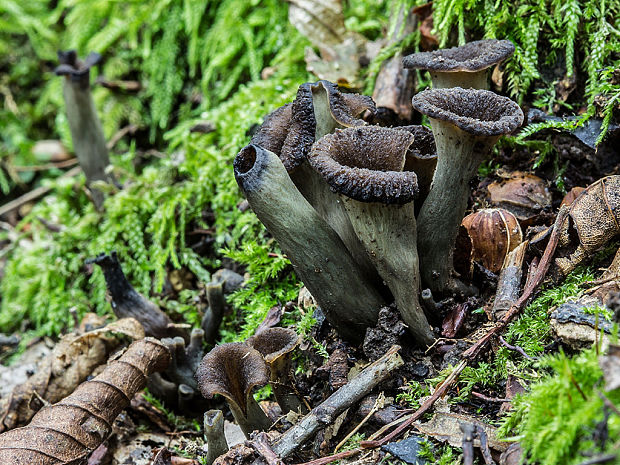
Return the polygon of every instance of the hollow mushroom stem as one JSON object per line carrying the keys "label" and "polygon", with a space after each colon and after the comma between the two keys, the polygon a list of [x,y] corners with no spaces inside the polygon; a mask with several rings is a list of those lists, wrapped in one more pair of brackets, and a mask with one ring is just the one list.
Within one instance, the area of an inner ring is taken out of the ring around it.
{"label": "hollow mushroom stem", "polygon": [[473,290],[458,280],[453,265],[453,250],[460,225],[467,207],[470,192],[469,183],[476,173],[479,165],[489,154],[493,146],[501,135],[514,131],[523,122],[523,114],[518,105],[509,99],[485,90],[463,89],[458,87],[451,89],[435,89],[425,91],[414,96],[412,103],[415,109],[429,116],[437,148],[438,158],[437,167],[429,193],[418,215],[420,263],[423,283],[436,295],[450,293],[471,294]]}
{"label": "hollow mushroom stem", "polygon": [[290,179],[280,159],[273,153],[256,146],[250,145],[240,151],[234,162],[235,176],[252,209],[278,242],[291,261],[297,273],[323,310],[329,322],[344,337],[354,340],[361,340],[365,328],[376,323],[378,312],[385,302],[372,282],[359,273],[355,262],[338,235],[317,213],[296,188]]}
{"label": "hollow mushroom stem", "polygon": [[206,465],[212,465],[215,459],[228,452],[229,448],[225,435],[224,426],[224,418],[221,410],[210,410],[204,413],[204,434],[208,445],[206,461]]}

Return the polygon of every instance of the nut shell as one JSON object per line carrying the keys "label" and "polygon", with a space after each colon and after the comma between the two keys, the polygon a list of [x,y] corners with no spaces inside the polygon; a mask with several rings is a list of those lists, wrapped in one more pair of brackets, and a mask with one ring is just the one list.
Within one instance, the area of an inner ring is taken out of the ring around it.
{"label": "nut shell", "polygon": [[501,209],[483,209],[467,216],[463,219],[462,224],[471,242],[471,267],[474,261],[480,262],[486,268],[495,273],[500,271],[507,255],[523,241],[523,234],[517,218],[507,210]]}

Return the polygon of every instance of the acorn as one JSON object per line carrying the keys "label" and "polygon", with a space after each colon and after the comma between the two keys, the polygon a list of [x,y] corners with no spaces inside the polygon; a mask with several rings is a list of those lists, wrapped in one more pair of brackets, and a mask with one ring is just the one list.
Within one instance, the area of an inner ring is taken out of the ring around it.
{"label": "acorn", "polygon": [[480,210],[465,217],[462,222],[461,234],[468,238],[471,247],[469,259],[469,276],[473,268],[473,262],[479,262],[490,271],[497,273],[501,270],[506,256],[523,241],[523,234],[517,218],[510,212],[504,209],[493,208]]}

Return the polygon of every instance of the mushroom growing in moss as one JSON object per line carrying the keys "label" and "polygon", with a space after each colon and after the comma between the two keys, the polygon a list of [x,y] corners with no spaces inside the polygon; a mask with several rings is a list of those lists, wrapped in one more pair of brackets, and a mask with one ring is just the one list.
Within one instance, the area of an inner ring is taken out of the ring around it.
{"label": "mushroom growing in moss", "polygon": [[419,343],[432,344],[433,336],[418,299],[420,285],[416,239],[416,224],[413,200],[417,194],[417,181],[415,172],[403,172],[408,148],[414,143],[414,136],[406,131],[375,126],[346,129],[327,135],[315,143],[309,158],[311,164],[334,190],[340,194],[352,225],[372,261],[394,296],[398,308],[405,322]]}
{"label": "mushroom growing in moss", "polygon": [[273,153],[255,145],[248,145],[240,151],[234,161],[235,178],[254,212],[278,242],[291,261],[297,273],[321,307],[330,323],[343,337],[359,341],[366,327],[375,325],[379,309],[386,303],[373,282],[361,273],[356,263],[338,235],[317,213],[296,188],[289,177],[281,160]]}
{"label": "mushroom growing in moss", "polygon": [[511,100],[486,90],[456,88],[425,90],[412,98],[413,108],[429,116],[437,148],[438,162],[430,191],[418,215],[420,267],[424,284],[437,294],[449,292],[472,293],[456,278],[452,260],[456,237],[467,206],[469,195],[469,182],[476,173],[479,165],[485,159],[500,136],[514,131],[523,121],[523,113],[517,104]]}
{"label": "mushroom growing in moss", "polygon": [[483,89],[488,89],[487,69],[503,61],[513,55],[516,47],[508,40],[486,39],[467,43],[462,46],[428,52],[420,52],[407,56],[402,60],[405,68],[429,70],[432,82],[434,89],[456,87]]}
{"label": "mushroom growing in moss", "polygon": [[292,386],[292,380],[290,374],[292,367],[292,353],[299,343],[299,337],[295,331],[289,328],[274,327],[266,329],[248,339],[246,343],[260,352],[263,356],[270,369],[270,381],[276,399],[284,414],[294,410],[296,412],[305,410],[302,403],[297,396]]}
{"label": "mushroom growing in moss", "polygon": [[235,419],[247,438],[253,430],[263,431],[269,429],[272,423],[253,397],[252,391],[256,387],[264,386],[269,380],[268,368],[260,352],[243,343],[226,343],[212,349],[202,360],[195,374],[199,389],[204,397],[210,399],[216,394],[224,396],[232,412]]}
{"label": "mushroom growing in moss", "polygon": [[318,213],[334,230],[344,243],[357,265],[357,272],[365,275],[366,279],[377,281],[376,271],[366,256],[363,248],[353,230],[338,196],[333,193],[317,173],[308,164],[306,160],[312,144],[321,137],[339,128],[366,125],[364,121],[357,118],[362,112],[375,110],[374,102],[368,97],[357,94],[345,94],[340,92],[335,84],[327,81],[320,81],[316,83],[305,83],[299,87],[295,101],[277,109],[268,115],[258,131],[252,139],[251,143],[273,152],[280,157],[291,179],[299,191]]}

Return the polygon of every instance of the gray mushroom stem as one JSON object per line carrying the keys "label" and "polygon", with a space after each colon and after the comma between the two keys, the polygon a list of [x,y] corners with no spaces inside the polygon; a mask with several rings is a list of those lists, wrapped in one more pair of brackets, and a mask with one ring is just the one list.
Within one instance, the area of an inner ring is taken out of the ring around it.
{"label": "gray mushroom stem", "polygon": [[458,72],[446,72],[430,71],[431,80],[434,89],[444,88],[461,87],[466,88],[485,89],[489,89],[488,78],[488,73],[486,69],[473,72],[462,71]]}
{"label": "gray mushroom stem", "polygon": [[240,151],[234,162],[235,176],[252,209],[278,242],[291,261],[297,273],[323,310],[328,320],[342,336],[354,340],[360,340],[365,328],[376,323],[378,312],[385,302],[372,282],[359,273],[356,263],[338,235],[318,214],[296,188],[279,158],[273,153],[256,146],[250,145]]}
{"label": "gray mushroom stem", "polygon": [[313,167],[319,171],[330,185],[340,194],[354,230],[374,265],[394,296],[400,314],[419,344],[431,344],[434,338],[418,299],[420,285],[416,236],[416,224],[413,199],[417,193],[416,177],[414,172],[401,172],[404,166],[407,148],[413,143],[415,137],[404,131],[378,127],[348,128],[326,136],[314,145],[310,158]]}
{"label": "gray mushroom stem", "polygon": [[224,426],[224,418],[221,410],[210,410],[204,413],[204,434],[208,445],[206,461],[206,465],[212,465],[215,459],[228,452],[229,448],[225,435]]}
{"label": "gray mushroom stem", "polygon": [[[90,67],[94,66],[101,58],[99,54],[91,53],[86,59],[84,63],[80,63],[74,51],[58,52],[60,65],[55,70],[56,74],[66,76],[63,85],[63,94],[74,150],[89,185],[95,181],[112,181],[111,175],[106,174],[106,168],[109,164],[109,158],[103,129],[92,98],[89,79]],[[95,189],[91,189],[92,201],[98,209],[102,207],[104,198],[102,193]]]}
{"label": "gray mushroom stem", "polygon": [[204,340],[210,344],[214,344],[217,337],[220,325],[225,312],[225,302],[223,284],[222,282],[213,282],[206,285],[206,291],[208,306],[201,321],[201,327],[204,332]]}
{"label": "gray mushroom stem", "polygon": [[415,109],[429,116],[437,148],[438,159],[437,166],[429,193],[418,215],[420,263],[423,283],[436,295],[451,293],[470,294],[474,291],[459,280],[453,266],[453,252],[459,227],[467,207],[469,196],[469,182],[475,176],[478,166],[489,154],[493,146],[500,136],[514,131],[523,121],[523,114],[518,105],[509,99],[485,90],[463,89],[458,87],[451,89],[438,89],[428,90],[414,96],[412,103]]}

